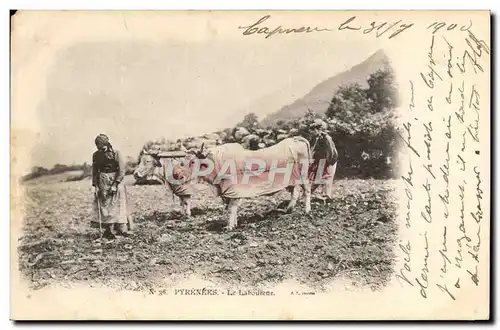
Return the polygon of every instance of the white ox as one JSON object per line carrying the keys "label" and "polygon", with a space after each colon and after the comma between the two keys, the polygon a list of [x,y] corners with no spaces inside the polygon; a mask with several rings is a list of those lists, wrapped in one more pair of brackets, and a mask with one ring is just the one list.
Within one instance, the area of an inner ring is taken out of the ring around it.
{"label": "white ox", "polygon": [[181,167],[185,173],[181,176],[200,179],[216,187],[217,193],[225,202],[229,212],[228,231],[237,226],[237,211],[241,198],[249,198],[276,193],[284,189],[292,189],[292,196],[286,211],[292,211],[296,204],[300,193],[300,186],[305,190],[305,212],[309,213],[311,209],[311,184],[308,179],[312,156],[309,142],[304,137],[293,137],[285,139],[273,146],[255,151],[247,150],[236,144],[225,144],[204,150],[203,146],[190,160],[188,167]]}
{"label": "white ox", "polygon": [[[230,143],[217,146],[204,150],[204,144],[200,150],[180,163],[163,158],[158,152],[141,152],[140,162],[133,174],[136,179],[143,178],[154,173],[179,197],[183,213],[189,217],[191,213],[190,197],[194,193],[193,184],[194,180],[204,181],[214,186],[229,212],[228,230],[237,226],[237,210],[241,198],[249,198],[265,195],[271,195],[285,189],[291,192],[292,196],[287,208],[289,212],[294,208],[300,194],[300,185],[305,191],[305,212],[309,213],[311,209],[311,192],[323,185],[326,189],[326,195],[331,199],[333,178],[336,170],[338,154],[332,139],[326,134],[321,134],[313,142],[313,150],[312,155],[309,142],[303,137],[288,138],[273,146],[255,151],[247,150],[237,143]],[[252,165],[257,165],[254,170]]]}

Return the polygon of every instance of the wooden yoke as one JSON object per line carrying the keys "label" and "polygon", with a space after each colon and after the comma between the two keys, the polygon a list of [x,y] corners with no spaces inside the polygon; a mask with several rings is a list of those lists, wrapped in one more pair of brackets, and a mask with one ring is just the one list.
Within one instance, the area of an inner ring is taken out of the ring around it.
{"label": "wooden yoke", "polygon": [[162,158],[183,158],[187,156],[187,153],[184,151],[159,151],[156,155],[157,157]]}

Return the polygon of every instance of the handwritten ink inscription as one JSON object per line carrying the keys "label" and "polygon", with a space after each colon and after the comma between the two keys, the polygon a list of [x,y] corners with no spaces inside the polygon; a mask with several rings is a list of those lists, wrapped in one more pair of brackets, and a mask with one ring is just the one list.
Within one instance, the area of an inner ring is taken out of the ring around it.
{"label": "handwritten ink inscription", "polygon": [[389,39],[394,38],[413,26],[413,23],[407,23],[400,20],[392,22],[380,21],[362,22],[355,16],[350,17],[342,21],[335,27],[304,26],[286,27],[280,25],[272,24],[271,15],[265,15],[247,26],[238,26],[238,30],[243,30],[242,36],[261,35],[268,39],[275,35],[290,34],[298,34],[318,32],[358,31],[365,35],[373,34],[377,39],[385,36]]}
{"label": "handwritten ink inscription", "polygon": [[369,23],[367,27],[358,21],[356,16],[352,16],[338,26],[338,31],[347,30],[362,31],[363,34],[368,34],[375,33],[376,38],[379,38],[387,33],[390,40],[414,25],[413,23],[404,23],[401,19],[394,22],[377,22],[373,21]]}
{"label": "handwritten ink inscription", "polygon": [[[317,33],[358,33],[362,35],[373,36],[376,38],[386,38],[390,40],[403,35],[408,31],[415,28],[416,24],[412,22],[401,19],[397,19],[388,21],[382,20],[363,20],[356,16],[350,16],[340,19],[336,22],[323,26],[314,25],[313,23],[306,25],[296,25],[290,24],[286,26],[274,21],[272,16],[268,14],[254,20],[250,23],[246,25],[238,25],[237,28],[241,32],[242,36],[260,36],[266,39],[281,35],[291,35]],[[487,50],[489,55],[489,49],[485,43],[480,43],[471,32],[472,22],[465,24],[461,24],[445,22],[432,22],[431,24],[419,26],[425,32],[429,32],[433,35],[440,33],[461,33],[466,32],[470,34],[471,53],[464,54],[463,60],[461,65],[464,66],[464,61],[470,60],[479,68],[478,64],[475,60],[479,52]],[[433,60],[432,65],[437,65]],[[432,73],[437,75],[437,70]],[[451,48],[450,49],[450,58],[451,56]]]}
{"label": "handwritten ink inscription", "polygon": [[[482,115],[489,105],[478,86],[482,83],[480,75],[487,73],[485,68],[489,60],[490,48],[474,31],[472,23],[463,25],[441,22],[435,22],[427,26],[429,33],[427,46],[418,56],[425,57],[420,68],[416,68],[406,87],[410,94],[406,107],[406,115],[397,134],[402,144],[402,154],[407,162],[400,178],[404,186],[403,205],[400,216],[410,235],[398,248],[403,258],[395,276],[401,285],[409,288],[424,299],[439,295],[451,300],[463,299],[460,293],[464,288],[481,287],[481,263],[487,261],[482,259],[481,228],[484,217],[484,180],[481,175],[484,162],[480,160],[482,145],[482,133],[488,124],[481,122]],[[355,19],[348,21],[346,27],[355,28]],[[453,30],[459,35],[451,36],[447,34]]]}
{"label": "handwritten ink inscription", "polygon": [[280,25],[271,27],[265,25],[264,23],[272,17],[269,15],[265,15],[255,22],[247,26],[238,26],[238,30],[239,29],[243,30],[242,34],[245,36],[254,35],[264,35],[266,39],[271,37],[277,34],[298,34],[302,33],[323,32],[332,31],[332,29],[316,27],[305,26],[293,27],[285,28]]}

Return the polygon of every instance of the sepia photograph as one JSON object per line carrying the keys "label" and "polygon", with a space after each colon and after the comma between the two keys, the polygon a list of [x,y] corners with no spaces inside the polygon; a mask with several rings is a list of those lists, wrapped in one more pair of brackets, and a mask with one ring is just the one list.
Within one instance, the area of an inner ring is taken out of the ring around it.
{"label": "sepia photograph", "polygon": [[[21,291],[13,291],[11,318],[108,319],[204,319],[203,305],[212,302],[210,317],[221,319],[248,318],[307,319],[316,317],[338,319],[391,319],[390,312],[376,311],[393,300],[397,306],[392,319],[488,318],[489,276],[489,76],[489,11],[441,15],[437,12],[318,12],[18,11],[11,15],[12,64],[11,197],[11,271]],[[414,313],[402,302],[407,299],[414,304],[433,300],[436,307]],[[48,305],[33,313],[21,300],[34,307],[53,298],[58,310],[49,312]],[[145,300],[141,310],[132,308],[121,296]],[[309,299],[323,299],[315,314],[313,305],[294,315]],[[267,299],[248,302],[253,308],[241,311],[246,302],[232,299]],[[337,296],[334,304],[345,308],[332,310],[325,301]],[[161,298],[170,303],[169,311],[161,315]],[[481,302],[475,311],[467,308],[468,300]],[[290,310],[270,308],[285,301]],[[75,306],[66,308],[64,299],[73,299]],[[99,303],[88,307],[90,295]]]}

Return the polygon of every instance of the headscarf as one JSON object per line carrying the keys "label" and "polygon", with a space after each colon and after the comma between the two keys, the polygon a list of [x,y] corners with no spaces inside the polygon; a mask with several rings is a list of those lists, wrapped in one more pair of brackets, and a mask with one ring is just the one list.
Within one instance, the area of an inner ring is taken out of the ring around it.
{"label": "headscarf", "polygon": [[95,139],[95,144],[97,145],[98,143],[106,145],[108,148],[107,152],[106,150],[105,153],[106,157],[110,159],[114,158],[114,151],[111,144],[110,144],[108,136],[104,134],[99,134]]}
{"label": "headscarf", "polygon": [[98,143],[106,145],[110,145],[109,138],[104,134],[99,134],[95,139],[95,144],[97,145]]}

